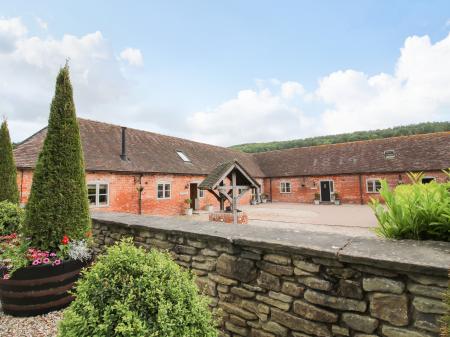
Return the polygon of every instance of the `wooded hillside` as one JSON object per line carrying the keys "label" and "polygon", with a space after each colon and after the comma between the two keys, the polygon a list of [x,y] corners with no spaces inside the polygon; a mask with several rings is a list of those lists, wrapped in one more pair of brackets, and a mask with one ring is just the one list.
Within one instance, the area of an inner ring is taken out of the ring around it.
{"label": "wooded hillside", "polygon": [[423,123],[368,131],[360,131],[335,135],[323,136],[285,141],[277,141],[261,143],[250,143],[231,146],[231,148],[239,150],[244,152],[251,153],[292,148],[328,144],[332,144],[363,140],[386,138],[399,136],[431,133],[445,131],[450,131],[450,122],[426,122],[428,123]]}

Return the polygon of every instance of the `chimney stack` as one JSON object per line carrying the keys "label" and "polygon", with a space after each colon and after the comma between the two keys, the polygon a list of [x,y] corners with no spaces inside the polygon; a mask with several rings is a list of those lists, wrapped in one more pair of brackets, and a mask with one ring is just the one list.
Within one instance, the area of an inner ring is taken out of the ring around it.
{"label": "chimney stack", "polygon": [[126,127],[121,127],[121,143],[122,149],[121,154],[120,156],[121,160],[126,161],[128,160],[126,153]]}

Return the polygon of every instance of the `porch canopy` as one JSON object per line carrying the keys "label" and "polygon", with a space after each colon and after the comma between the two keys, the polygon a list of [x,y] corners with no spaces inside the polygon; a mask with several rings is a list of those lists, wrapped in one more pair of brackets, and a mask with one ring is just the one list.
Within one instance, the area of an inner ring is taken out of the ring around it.
{"label": "porch canopy", "polygon": [[225,162],[215,168],[204,180],[197,188],[210,191],[220,202],[220,210],[224,212],[224,205],[226,200],[229,201],[233,215],[234,223],[237,223],[237,207],[239,200],[247,191],[251,190],[254,194],[256,201],[260,202],[260,194],[261,186],[236,160]]}

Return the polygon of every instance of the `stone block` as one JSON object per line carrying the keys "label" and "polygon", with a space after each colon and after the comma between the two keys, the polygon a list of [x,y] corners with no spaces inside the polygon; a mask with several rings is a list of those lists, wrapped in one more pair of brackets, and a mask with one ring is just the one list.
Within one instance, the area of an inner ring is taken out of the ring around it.
{"label": "stone block", "polygon": [[282,265],[290,265],[291,261],[291,258],[288,256],[276,254],[265,254],[263,258],[264,261],[273,262],[271,263]]}
{"label": "stone block", "polygon": [[284,266],[264,261],[258,261],[257,264],[258,268],[259,268],[264,271],[274,275],[281,276],[288,276],[293,275],[293,267],[289,266]]}
{"label": "stone block", "polygon": [[245,327],[246,327],[246,320],[239,317],[235,315],[231,314],[230,313],[228,320],[230,322],[238,326]]}
{"label": "stone block", "polygon": [[243,258],[254,260],[256,261],[261,260],[261,254],[256,253],[249,251],[242,251],[240,255]]}
{"label": "stone block", "polygon": [[230,322],[225,322],[225,328],[231,332],[240,336],[242,336],[246,337],[248,334],[248,330],[247,328],[238,326]]}
{"label": "stone block", "polygon": [[246,289],[238,287],[234,287],[232,288],[231,289],[231,293],[232,293],[242,298],[252,298],[255,296],[255,292],[250,291]]}
{"label": "stone block", "polygon": [[449,278],[431,276],[418,274],[410,274],[409,277],[410,278],[416,282],[425,285],[437,286],[441,287],[446,288],[449,286]]}
{"label": "stone block", "polygon": [[202,262],[198,262],[196,261],[192,262],[192,267],[198,269],[206,271],[213,271],[216,267],[216,260],[212,259],[210,259]]}
{"label": "stone block", "polygon": [[310,334],[321,337],[331,337],[331,333],[329,329],[326,324],[314,322],[295,316],[291,314],[278,309],[271,309],[272,320],[292,330],[304,332]]}
{"label": "stone block", "polygon": [[320,265],[302,260],[300,259],[294,259],[293,262],[294,266],[305,271],[307,271],[313,273],[318,273],[320,270]]}
{"label": "stone block", "polygon": [[230,278],[239,280],[243,282],[249,282],[255,280],[257,275],[255,266],[254,261],[233,256],[232,255],[222,254],[217,260],[216,268],[218,273],[222,275]]}
{"label": "stone block", "polygon": [[187,243],[188,245],[196,248],[201,249],[205,248],[208,245],[204,242],[190,239],[187,239]]}
{"label": "stone block", "polygon": [[298,278],[298,282],[305,285],[310,288],[312,288],[318,290],[327,291],[331,290],[333,286],[331,282],[321,279],[317,277],[308,276],[306,277],[300,277]]}
{"label": "stone block", "polygon": [[217,294],[216,287],[216,283],[210,280],[209,278],[205,277],[197,277],[195,280],[196,283],[201,292],[210,296],[216,296]]}
{"label": "stone block", "polygon": [[296,300],[293,307],[293,311],[300,316],[314,321],[318,321],[322,322],[331,323],[337,322],[338,318],[338,314],[317,307],[306,302],[302,300]]}
{"label": "stone block", "polygon": [[237,281],[220,275],[210,273],[208,276],[210,279],[219,284],[230,286],[237,285],[238,283]]}
{"label": "stone block", "polygon": [[271,298],[267,296],[260,295],[256,295],[256,300],[264,303],[270,306],[278,308],[282,310],[287,311],[290,309],[290,303],[288,303]]}
{"label": "stone block", "polygon": [[429,334],[417,331],[418,330],[410,330],[410,329],[394,327],[386,325],[382,325],[382,332],[383,336],[390,337],[434,337]]}
{"label": "stone block", "polygon": [[208,256],[215,257],[219,256],[219,253],[217,251],[207,248],[200,250],[200,254],[205,255],[203,256]]}
{"label": "stone block", "polygon": [[[147,240],[147,242],[151,244],[153,247],[161,249],[172,249],[174,246],[174,244],[167,241],[162,240],[156,238],[152,238]],[[181,251],[180,253],[182,253]]]}
{"label": "stone block", "polygon": [[349,327],[354,330],[363,332],[367,333],[371,333],[375,331],[378,326],[378,320],[374,318],[367,316],[351,313],[343,313],[341,318],[344,323]]}
{"label": "stone block", "polygon": [[353,281],[344,279],[340,279],[337,293],[340,296],[357,299],[362,299],[363,297],[363,292],[360,283],[356,281]]}
{"label": "stone block", "polygon": [[441,321],[441,317],[443,316],[433,314],[429,314],[418,312],[415,314],[414,321],[414,326],[420,329],[436,333],[440,332],[440,328],[442,324]]}
{"label": "stone block", "polygon": [[305,292],[304,297],[307,301],[311,303],[328,307],[336,309],[350,311],[365,312],[367,307],[366,302],[352,299],[337,297],[326,294],[320,293],[309,289]]}
{"label": "stone block", "polygon": [[193,247],[182,245],[175,245],[173,249],[174,252],[178,254],[195,255],[197,254],[197,249]]}
{"label": "stone block", "polygon": [[356,278],[360,276],[361,274],[360,272],[350,268],[336,268],[330,267],[326,269],[326,273],[329,275],[339,278],[347,279]]}
{"label": "stone block", "polygon": [[269,273],[262,271],[261,271],[259,276],[257,280],[258,285],[263,288],[268,289],[275,290],[273,291],[278,291],[281,289],[280,278]]}
{"label": "stone block", "polygon": [[426,296],[426,297],[430,297],[442,300],[444,296],[446,290],[447,289],[434,286],[430,286],[409,282],[407,287],[408,289],[412,294]]}
{"label": "stone block", "polygon": [[269,291],[268,295],[272,298],[280,301],[288,303],[292,303],[293,299],[291,296],[282,293],[271,291]]}
{"label": "stone block", "polygon": [[425,313],[443,314],[447,313],[447,307],[445,303],[439,300],[431,299],[423,297],[415,297],[412,302],[415,309],[420,312]]}
{"label": "stone block", "polygon": [[262,324],[262,329],[269,332],[273,333],[275,336],[280,337],[287,337],[288,335],[288,329],[279,324],[275,322],[270,321]]}
{"label": "stone block", "polygon": [[404,292],[405,286],[404,282],[393,280],[388,278],[376,277],[372,277],[368,278],[363,278],[363,288],[365,291],[372,292],[376,291],[377,292],[384,292],[389,293],[400,294]]}
{"label": "stone block", "polygon": [[350,333],[348,328],[343,327],[336,325],[332,325],[332,333],[334,337],[334,335],[345,336],[350,336]]}
{"label": "stone block", "polygon": [[252,329],[250,336],[251,337],[277,337],[274,334],[264,331],[256,329]]}
{"label": "stone block", "polygon": [[370,266],[362,265],[352,265],[352,268],[362,272],[379,276],[390,277],[394,277],[398,276],[398,274],[394,272],[383,269],[378,268]]}
{"label": "stone block", "polygon": [[404,326],[408,325],[409,320],[408,309],[408,299],[406,295],[398,295],[382,293],[374,293],[370,298],[370,310],[371,316],[387,321],[396,326]]}
{"label": "stone block", "polygon": [[225,311],[230,314],[233,314],[246,320],[252,320],[257,319],[257,316],[253,313],[246,310],[242,309],[239,305],[230,303],[223,302],[219,302],[219,306]]}
{"label": "stone block", "polygon": [[317,264],[326,266],[331,267],[344,267],[344,265],[340,262],[338,260],[325,258],[314,257],[313,259],[312,257],[313,262]]}
{"label": "stone block", "polygon": [[281,292],[294,297],[298,297],[302,295],[303,294],[305,289],[304,287],[300,286],[293,282],[285,281],[282,286],[281,291]]}

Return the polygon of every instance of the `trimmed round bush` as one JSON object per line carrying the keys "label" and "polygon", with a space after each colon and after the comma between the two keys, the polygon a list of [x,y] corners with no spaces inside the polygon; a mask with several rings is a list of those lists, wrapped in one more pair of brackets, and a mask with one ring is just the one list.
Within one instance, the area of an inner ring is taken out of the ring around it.
{"label": "trimmed round bush", "polygon": [[18,204],[7,201],[0,201],[0,235],[8,235],[12,233],[17,232],[21,226],[24,220],[24,211]]}
{"label": "trimmed round bush", "polygon": [[129,239],[108,248],[106,254],[100,256],[95,264],[87,271],[83,272],[82,278],[77,282],[75,294],[77,298],[64,313],[64,317],[59,325],[59,336],[69,337],[100,336],[125,336],[134,337],[138,336],[155,337],[217,337],[211,313],[208,308],[207,300],[199,294],[191,274],[181,269],[167,254],[152,250],[148,252],[141,248],[136,248]]}

